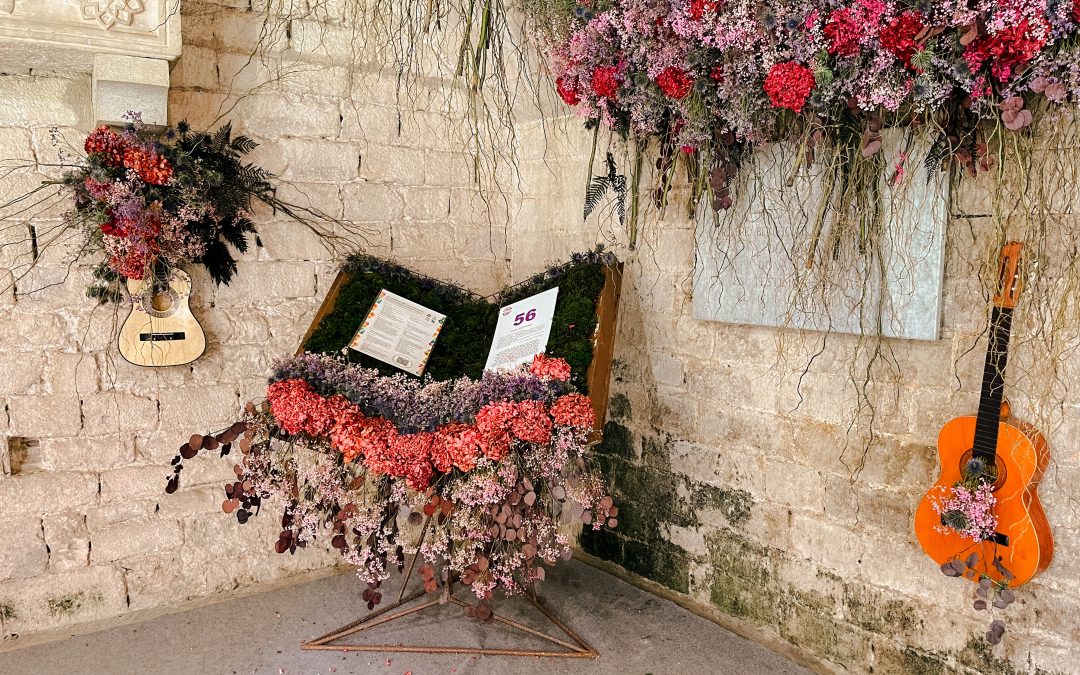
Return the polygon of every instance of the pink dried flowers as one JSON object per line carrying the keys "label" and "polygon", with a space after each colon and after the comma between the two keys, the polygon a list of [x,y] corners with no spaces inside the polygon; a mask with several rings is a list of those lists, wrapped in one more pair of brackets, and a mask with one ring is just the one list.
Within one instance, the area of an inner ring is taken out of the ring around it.
{"label": "pink dried flowers", "polygon": [[993,485],[987,481],[979,481],[976,487],[972,488],[960,482],[950,488],[941,488],[942,493],[934,496],[934,509],[941,517],[941,525],[934,528],[943,533],[954,532],[978,542],[992,537],[996,530],[998,519],[994,511],[997,500],[993,493]]}

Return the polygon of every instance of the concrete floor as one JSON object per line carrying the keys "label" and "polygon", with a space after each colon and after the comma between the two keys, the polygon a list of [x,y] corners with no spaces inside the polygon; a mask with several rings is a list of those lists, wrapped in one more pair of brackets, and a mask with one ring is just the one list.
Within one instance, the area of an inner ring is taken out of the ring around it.
{"label": "concrete floor", "polygon": [[[598,660],[380,653],[303,652],[299,645],[363,615],[362,586],[350,573],[342,574],[96,632],[0,654],[0,673],[13,675],[84,674],[90,675],[209,674],[323,675],[356,673],[396,675],[481,674],[513,675],[547,673],[594,675],[695,674],[784,675],[810,672],[773,653],[675,605],[580,562],[573,561],[558,567],[541,586],[544,603],[602,655]],[[462,615],[458,606],[438,606],[356,636],[355,642],[378,643],[448,644],[479,647],[545,649],[554,645],[498,624],[480,625]],[[545,622],[525,601],[498,600],[496,611],[540,630]]]}

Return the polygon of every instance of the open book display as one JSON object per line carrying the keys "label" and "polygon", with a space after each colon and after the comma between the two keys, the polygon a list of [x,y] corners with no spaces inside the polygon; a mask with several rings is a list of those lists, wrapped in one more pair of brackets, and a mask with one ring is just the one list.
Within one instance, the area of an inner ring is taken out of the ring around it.
{"label": "open book display", "polygon": [[[495,318],[476,296],[431,280],[405,274],[404,269],[368,259],[352,261],[331,292],[304,345],[320,344],[328,353],[305,351],[276,362],[264,402],[247,404],[244,417],[222,432],[193,435],[180,449],[167,491],[178,489],[183,464],[204,449],[230,455],[235,444],[243,454],[235,468],[236,480],[225,486],[223,509],[243,523],[258,513],[265,499],[284,509],[276,551],[291,552],[325,536],[368,585],[363,596],[373,614],[305,645],[305,649],[384,651],[429,651],[588,658],[598,654],[538,603],[534,586],[558,560],[570,558],[572,542],[564,527],[575,523],[595,529],[617,527],[618,509],[589,459],[606,398],[619,270],[609,257],[592,253],[498,295],[496,310],[512,292],[532,296],[541,284],[593,290],[584,302],[579,293],[560,294],[559,303],[577,301],[577,306],[556,307],[553,332],[565,336],[523,367],[474,375],[450,372],[450,364],[482,364],[487,345],[469,347],[467,338],[489,344],[490,333],[462,317]],[[444,334],[431,355],[429,371],[444,378],[386,374],[364,363],[365,355],[340,352],[354,330],[348,305],[355,302],[363,318],[381,288],[408,297],[410,283],[428,288],[420,303],[447,316]],[[365,629],[445,603],[463,606],[467,615],[509,626],[557,645],[561,651],[432,646],[343,645],[330,643]],[[492,612],[490,602],[499,594],[524,594],[564,635],[556,638]],[[396,602],[375,611],[392,569],[407,567]],[[409,596],[408,582],[415,569],[424,583]],[[452,596],[455,585],[471,590],[469,601]],[[417,606],[388,613],[427,594],[429,598]],[[582,394],[575,380],[592,389],[594,400]],[[454,295],[475,315],[446,300]],[[334,344],[330,335],[341,335],[342,344]],[[578,370],[558,349],[577,361]]]}

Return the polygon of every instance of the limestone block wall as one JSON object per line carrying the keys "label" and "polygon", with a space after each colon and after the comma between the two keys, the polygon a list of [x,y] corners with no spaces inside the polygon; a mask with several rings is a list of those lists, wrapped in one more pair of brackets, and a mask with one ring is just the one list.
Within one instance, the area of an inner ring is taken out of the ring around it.
{"label": "limestone block wall", "polygon": [[[287,180],[281,195],[370,229],[367,239],[342,241],[486,292],[600,241],[616,248],[627,264],[603,462],[622,510],[617,533],[585,537],[582,546],[748,632],[778,638],[851,672],[1079,672],[1073,652],[1080,639],[1080,530],[1073,501],[1080,458],[1072,449],[1078,400],[1070,393],[1063,426],[1046,430],[1057,461],[1041,490],[1059,545],[1054,565],[1008,611],[1006,644],[991,650],[977,640],[984,622],[969,606],[969,587],[942,576],[916,546],[910,524],[915,504],[935,476],[935,436],[946,418],[974,409],[982,348],[971,309],[983,306],[971,273],[972,240],[988,226],[972,186],[956,202],[949,234],[944,339],[928,343],[890,341],[899,369],[881,399],[879,433],[855,482],[850,469],[863,446],[846,428],[855,393],[848,371],[856,338],[694,321],[690,312],[693,230],[678,205],[643,219],[638,250],[627,251],[624,229],[607,212],[583,222],[580,209],[592,139],[574,120],[530,119],[516,129],[517,157],[503,211],[486,211],[472,181],[462,98],[434,72],[401,97],[396,74],[377,59],[350,70],[354,32],[339,12],[304,13],[305,3],[286,3],[269,50],[251,55],[263,25],[244,0],[185,1],[184,54],[172,70],[170,117],[201,127],[227,120],[262,143],[255,159]],[[273,554],[275,517],[266,513],[241,527],[220,512],[219,485],[230,475],[228,463],[206,457],[188,463],[182,491],[167,497],[162,492],[176,446],[192,432],[221,427],[260,389],[272,356],[293,351],[333,277],[337,256],[297,225],[260,211],[261,246],[243,258],[235,284],[220,288],[197,275],[193,305],[210,338],[207,354],[189,367],[150,370],[132,367],[117,356],[111,337],[121,316],[82,297],[88,271],[55,246],[30,275],[11,282],[32,251],[27,233],[56,226],[62,202],[43,215],[1,222],[0,285],[0,435],[0,632],[11,646],[22,636],[269,581],[336,562],[335,554],[313,548],[293,557]],[[30,171],[0,174],[0,201],[55,175],[57,158],[92,126],[89,76],[0,69],[0,157],[32,164]]]}
{"label": "limestone block wall", "polygon": [[[97,306],[83,296],[90,266],[69,264],[73,243],[46,249],[31,275],[18,274],[31,257],[29,226],[43,242],[65,207],[59,199],[46,213],[0,222],[4,246],[0,258],[0,392],[0,633],[10,646],[23,636],[265,582],[336,563],[337,554],[313,548],[292,556],[273,553],[278,517],[266,512],[242,527],[220,511],[222,485],[232,474],[229,462],[206,456],[187,462],[181,491],[168,497],[163,490],[177,446],[193,432],[218,429],[235,418],[244,402],[261,394],[271,359],[294,351],[334,277],[340,255],[358,248],[399,260],[487,293],[507,280],[505,229],[488,221],[472,182],[459,111],[451,86],[429,77],[406,98],[396,96],[396,74],[375,61],[352,74],[333,53],[328,36],[350,33],[340,16],[291,10],[279,43],[267,53],[251,56],[263,24],[245,1],[184,2],[184,56],[171,68],[170,119],[202,127],[227,121],[262,144],[253,158],[285,180],[280,195],[368,229],[366,238],[346,237],[330,252],[305,228],[263,210],[258,213],[261,246],[240,259],[238,276],[229,287],[215,287],[205,274],[195,276],[193,308],[209,337],[206,355],[188,367],[141,369],[119,358],[112,337],[127,311]],[[92,126],[89,75],[0,70],[0,158],[28,163],[30,169],[0,174],[0,202],[54,176],[61,151],[73,155]]]}
{"label": "limestone block wall", "polygon": [[[877,407],[875,442],[866,445],[865,425],[848,430],[857,397],[851,371],[857,337],[696,321],[691,315],[694,227],[677,195],[662,218],[654,213],[643,219],[638,250],[627,251],[622,227],[603,217],[582,221],[580,209],[591,137],[574,119],[549,119],[547,134],[563,139],[524,163],[530,192],[511,230],[513,275],[525,276],[536,268],[533,250],[553,259],[587,241],[614,241],[627,265],[615,351],[616,362],[601,462],[613,484],[621,522],[614,533],[584,534],[584,550],[612,562],[746,634],[785,641],[840,671],[886,673],[1080,673],[1080,551],[1076,501],[1080,456],[1075,448],[1079,397],[1070,386],[1058,425],[1044,430],[1055,459],[1040,490],[1057,542],[1052,567],[1018,592],[1019,601],[1000,614],[1008,626],[1003,644],[992,649],[981,639],[990,617],[971,608],[972,584],[944,577],[919,548],[912,527],[914,508],[937,475],[936,436],[944,421],[976,410],[986,343],[978,339],[985,303],[974,275],[990,230],[986,182],[960,182],[948,228],[943,338],[934,342],[886,341],[899,370],[879,377],[872,397]],[[1014,396],[1014,414],[1023,417],[1031,410]],[[861,458],[863,469],[851,479]]]}

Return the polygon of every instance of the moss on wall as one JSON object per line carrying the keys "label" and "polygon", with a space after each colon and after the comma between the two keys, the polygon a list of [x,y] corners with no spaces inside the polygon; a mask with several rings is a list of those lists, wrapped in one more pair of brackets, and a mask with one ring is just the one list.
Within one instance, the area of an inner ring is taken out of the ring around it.
{"label": "moss on wall", "polygon": [[779,624],[779,611],[780,589],[777,571],[777,564],[783,555],[781,551],[759,544],[732,530],[719,530],[706,535],[705,539],[708,552],[708,561],[711,574],[709,581],[709,597],[712,604],[725,613],[759,624],[774,625]]}
{"label": "moss on wall", "polygon": [[[396,264],[362,255],[351,257],[341,271],[350,276],[341,289],[332,310],[324,317],[303,347],[311,352],[336,353],[346,348],[381,290],[385,289],[448,316],[428,362],[425,374],[436,380],[450,379],[464,375],[476,378],[482,374],[498,318],[498,308],[557,287],[559,291],[547,353],[566,359],[572,367],[574,385],[584,392],[586,388],[585,375],[592,358],[592,339],[597,322],[596,308],[604,283],[604,266],[614,260],[599,252],[575,256],[571,262],[536,275],[489,298],[485,298],[451,284],[426,277]],[[396,368],[353,350],[347,350],[348,359],[388,374],[401,373]]]}
{"label": "moss on wall", "polygon": [[910,603],[896,597],[890,597],[886,592],[851,583],[844,583],[842,597],[844,620],[870,632],[884,635],[906,633],[921,627],[923,623],[916,608]]}
{"label": "moss on wall", "polygon": [[[624,409],[606,425],[602,443],[596,448],[599,466],[612,487],[619,509],[619,527],[613,531],[584,531],[581,546],[589,553],[675,590],[709,602],[717,610],[770,630],[783,639],[829,661],[860,671],[873,664],[872,672],[941,673],[962,671],[1006,675],[1018,674],[1008,660],[997,659],[978,635],[961,650],[933,654],[905,646],[926,631],[919,606],[887,589],[844,577],[754,538],[746,528],[754,516],[755,498],[748,490],[702,483],[672,470],[671,458],[681,440],[669,433],[649,426],[644,432],[632,431],[628,398]],[[687,550],[671,540],[675,527],[696,532],[704,542],[704,550]],[[789,580],[803,578],[797,588]]]}
{"label": "moss on wall", "polygon": [[603,441],[597,448],[598,465],[609,484],[619,509],[619,527],[613,532],[583,532],[582,547],[593,555],[616,563],[633,572],[684,593],[689,593],[690,566],[695,557],[667,537],[671,527],[696,529],[702,527],[701,511],[717,511],[733,526],[743,525],[750,516],[754,500],[748,492],[698,483],[670,469],[671,445],[676,439],[661,431],[637,439],[628,427],[612,419],[605,427]]}
{"label": "moss on wall", "polygon": [[65,594],[47,599],[47,605],[48,611],[51,616],[60,616],[74,613],[85,606],[102,602],[103,598],[99,593],[82,591],[78,591]]}
{"label": "moss on wall", "polygon": [[616,421],[621,421],[629,419],[632,414],[632,409],[630,400],[625,394],[617,393],[610,398],[609,403],[609,416]]}
{"label": "moss on wall", "polygon": [[718,510],[733,527],[740,527],[746,523],[750,517],[752,507],[754,503],[753,497],[748,491],[735,488],[723,488],[705,484],[696,484],[692,496],[692,503],[695,509],[704,510]]}

